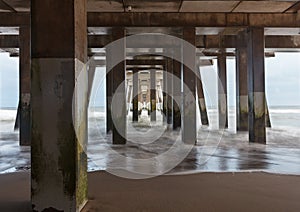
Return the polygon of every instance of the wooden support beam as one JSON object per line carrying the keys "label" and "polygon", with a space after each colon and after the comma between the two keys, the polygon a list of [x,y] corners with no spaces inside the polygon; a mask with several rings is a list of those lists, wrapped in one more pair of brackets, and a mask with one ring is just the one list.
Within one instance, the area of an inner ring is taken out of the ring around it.
{"label": "wooden support beam", "polygon": [[[205,50],[201,53],[205,56],[208,57],[217,57],[221,55],[224,55],[226,57],[236,57],[236,53],[232,52],[226,52],[222,51],[224,52],[219,51],[215,52],[216,51],[212,52],[207,50]],[[275,57],[275,53],[273,52],[265,52],[265,57]],[[201,59],[201,56],[200,57]]]}
{"label": "wooden support beam", "polygon": [[[87,18],[87,25],[90,27],[165,27],[213,27],[246,27],[250,26],[255,27],[300,27],[299,16],[295,13],[285,13],[287,14],[279,13],[207,13],[185,12],[178,13],[172,12],[168,13],[152,12],[98,12],[89,12]],[[30,24],[30,13],[26,12],[11,13],[9,12],[0,13],[0,26],[4,27],[28,25]]]}
{"label": "wooden support beam", "polygon": [[[154,60],[156,59],[146,60],[140,60],[132,59],[134,60],[128,59],[130,60],[126,60],[126,65],[127,63],[126,69],[128,70],[132,70],[133,67],[137,67],[141,70],[153,69],[160,70],[164,69],[161,67],[164,66],[165,62],[165,60],[159,60],[161,59]],[[197,60],[196,64],[199,66],[203,67],[204,66],[212,66],[214,61],[206,59],[200,59],[202,60]],[[98,67],[102,67],[106,65],[106,60],[94,60],[92,63],[92,65],[94,65]],[[157,67],[152,67],[155,66]]]}
{"label": "wooden support beam", "polygon": [[[127,59],[126,61],[126,65],[129,66],[141,66],[139,67],[145,66],[143,67],[148,66],[150,67],[155,66],[161,66],[165,65],[165,60],[157,59]],[[93,60],[91,64],[95,66],[105,66],[106,64],[106,60]]]}
{"label": "wooden support beam", "polygon": [[239,27],[257,26],[262,27],[300,27],[299,17],[294,13],[285,14],[279,13],[198,13],[194,12],[184,13],[174,13],[172,12],[168,13],[152,12],[108,13],[100,13],[92,12],[88,14],[88,26],[93,27],[117,27],[121,26],[132,27],[170,27],[174,26],[179,27]]}
{"label": "wooden support beam", "polygon": [[[265,47],[268,48],[300,48],[300,35],[270,35],[265,37]],[[175,48],[173,47],[179,48],[180,46],[176,40],[176,39],[169,38],[169,40],[163,39],[160,40],[158,36],[157,40],[149,40],[149,42],[141,41],[138,40],[134,43],[131,42],[127,47],[128,48]],[[197,35],[195,43],[197,48],[219,48],[219,35]],[[88,48],[102,48],[111,42],[111,35],[88,35]],[[237,45],[237,35],[224,35],[224,48],[235,48]]]}
{"label": "wooden support beam", "polygon": [[283,36],[276,35],[278,36],[265,36],[265,48],[277,49],[281,49],[281,48],[285,49],[289,49],[300,48],[300,35],[287,36],[281,35]]}
{"label": "wooden support beam", "polygon": [[[215,49],[214,48],[212,52],[210,49],[206,49],[205,51],[201,52],[196,52],[196,56],[200,58],[201,60],[200,59],[200,65],[203,66],[213,65],[212,61],[211,59],[215,59],[219,53],[215,51],[217,50]],[[275,52],[265,52],[265,56],[268,57],[275,57]],[[89,55],[90,56],[100,56],[104,57],[105,55],[105,53],[94,53]],[[235,53],[233,52],[227,52],[226,55],[228,57],[235,57]],[[126,52],[127,56],[133,56],[137,54],[135,53],[127,53]],[[17,49],[11,49],[12,50],[11,52]],[[212,57],[209,59],[206,57]],[[204,63],[203,60],[206,60]],[[195,63],[198,64],[199,64],[198,62]],[[144,52],[139,52],[142,53]],[[6,50],[5,48],[4,50]],[[208,55],[205,55],[206,54]]]}

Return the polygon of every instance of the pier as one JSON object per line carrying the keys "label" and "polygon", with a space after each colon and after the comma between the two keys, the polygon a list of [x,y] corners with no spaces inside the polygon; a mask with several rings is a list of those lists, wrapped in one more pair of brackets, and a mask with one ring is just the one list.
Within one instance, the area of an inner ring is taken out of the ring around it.
{"label": "pier", "polygon": [[[29,146],[31,157],[31,202],[33,211],[47,211],[50,207],[54,211],[81,211],[88,201],[88,132],[89,126],[88,109],[91,104],[92,87],[98,83],[95,77],[97,68],[105,68],[105,106],[105,122],[101,122],[108,138],[106,144],[114,148],[121,148],[132,145],[127,135],[134,129],[138,129],[142,119],[155,129],[177,136],[179,144],[191,150],[202,142],[198,125],[208,128],[214,123],[209,118],[205,84],[201,77],[201,68],[214,65],[212,61],[217,61],[217,126],[215,133],[228,130],[229,113],[228,97],[234,95],[227,90],[227,59],[236,59],[235,97],[236,101],[236,132],[246,134],[247,144],[268,146],[267,128],[272,127],[268,105],[266,99],[265,58],[275,57],[278,52],[300,52],[300,1],[228,1],[144,0],[140,1],[70,0],[26,0],[22,1],[2,0],[0,4],[0,52],[8,52],[10,56],[19,58],[19,94],[18,113],[15,126],[19,129],[19,146]],[[190,167],[186,159],[183,166]],[[141,134],[137,139],[144,140]],[[147,169],[142,175],[148,175]],[[136,170],[144,170],[144,166]],[[165,142],[158,139],[153,141]]]}

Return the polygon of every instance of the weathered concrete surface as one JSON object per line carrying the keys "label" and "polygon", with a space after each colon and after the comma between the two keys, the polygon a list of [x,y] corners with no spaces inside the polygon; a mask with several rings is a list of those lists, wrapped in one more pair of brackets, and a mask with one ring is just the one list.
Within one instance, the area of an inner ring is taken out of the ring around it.
{"label": "weathered concrete surface", "polygon": [[[181,78],[182,70],[182,65],[180,61],[174,60],[173,61],[173,129],[175,130],[181,127],[181,105],[182,103],[181,92],[182,76]],[[175,49],[174,54],[178,54],[178,58],[181,58],[181,50],[176,50]],[[173,58],[177,58],[176,56]]]}
{"label": "weathered concrete surface", "polygon": [[196,70],[198,75],[196,79],[197,95],[198,99],[198,103],[200,114],[201,121],[202,125],[209,125],[207,110],[206,105],[204,94],[202,80],[201,82],[200,66],[197,66],[197,70]]}
{"label": "weathered concrete surface", "polygon": [[31,62],[30,47],[30,28],[25,26],[20,28],[20,42],[21,46],[20,46],[19,69],[19,111],[18,109],[19,115],[19,119],[20,123],[19,127],[20,135],[20,139],[19,141],[21,146],[30,145],[30,134],[31,129],[30,125],[31,121],[31,117],[30,110],[31,110],[30,101],[31,76],[30,69]]}
{"label": "weathered concrete surface", "polygon": [[151,87],[150,94],[150,99],[151,109],[151,113],[150,117],[151,121],[156,121],[156,70],[151,70],[150,73],[150,89]]}
{"label": "weathered concrete surface", "polygon": [[[183,64],[184,62],[183,71],[183,122],[182,141],[188,144],[194,144],[197,142],[196,135],[196,79],[195,75],[196,61],[196,48],[187,47],[187,45],[183,45]],[[183,39],[193,45],[195,45],[195,28],[191,27],[183,28]],[[192,71],[189,67],[193,67]]]}
{"label": "weathered concrete surface", "polygon": [[246,32],[240,32],[238,35],[237,39],[238,41],[236,49],[236,123],[237,131],[247,131],[248,129],[248,94],[247,63],[247,51],[246,36]]}
{"label": "weathered concrete surface", "polygon": [[[78,120],[75,116],[75,121],[79,126],[72,126],[72,100],[75,82],[74,75],[71,70],[74,69],[74,59],[42,59],[34,58],[32,61],[32,141],[32,187],[33,191],[32,196],[33,202],[35,209],[39,211],[43,208],[47,208],[52,205],[56,208],[66,210],[70,208],[75,211],[86,199],[86,194],[87,189],[85,185],[86,181],[86,155],[84,142],[86,130],[86,114],[84,114],[87,105],[85,99],[75,97],[75,102],[81,102],[80,111],[75,111],[74,116],[79,115]],[[87,93],[87,88],[81,86],[80,90]],[[78,130],[75,134],[74,127]],[[50,197],[55,195],[55,198]],[[47,202],[48,198],[50,202]]]}
{"label": "weathered concrete surface", "polygon": [[31,69],[32,76],[31,95],[32,116],[31,151],[31,186],[32,206],[34,211],[56,210],[61,211],[77,211],[87,202],[87,158],[86,154],[87,130],[87,105],[88,79],[85,64],[87,60],[86,21],[86,6],[85,1],[75,1],[71,0],[63,1],[42,1],[32,0],[31,5],[31,45],[32,60]]}
{"label": "weathered concrete surface", "polygon": [[126,144],[126,105],[125,82],[126,59],[125,32],[125,28],[114,28],[112,31],[112,36],[114,40],[123,39],[119,41],[117,45],[113,45],[112,50],[112,57],[114,57],[114,61],[121,61],[113,67],[113,87],[112,112],[113,130],[112,134],[113,140],[113,144]]}
{"label": "weathered concrete surface", "polygon": [[137,122],[138,120],[138,89],[139,87],[138,70],[139,69],[135,68],[133,70],[133,83],[132,81],[133,87],[133,111],[132,120],[133,122]]}
{"label": "weathered concrete surface", "polygon": [[266,144],[266,133],[265,102],[265,83],[264,60],[264,28],[250,28],[248,31],[247,41],[248,51],[248,87],[249,109],[249,142],[259,143]]}
{"label": "weathered concrete surface", "polygon": [[227,79],[226,60],[226,56],[222,53],[220,54],[219,54],[217,59],[218,67],[218,78],[219,76],[218,83],[218,103],[219,123],[219,128],[222,129],[227,128],[228,126],[228,121],[227,102]]}

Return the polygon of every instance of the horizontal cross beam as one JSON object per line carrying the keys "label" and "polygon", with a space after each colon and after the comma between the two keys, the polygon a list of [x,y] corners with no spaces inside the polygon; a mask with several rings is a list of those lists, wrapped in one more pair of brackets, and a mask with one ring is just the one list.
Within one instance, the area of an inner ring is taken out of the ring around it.
{"label": "horizontal cross beam", "polygon": [[246,27],[250,26],[255,27],[300,27],[300,15],[296,13],[283,14],[281,13],[197,13],[193,12],[189,13],[173,13],[145,12],[107,13],[100,13],[92,12],[87,15],[88,22],[88,26],[93,27],[121,27],[119,26],[128,27]]}
{"label": "horizontal cross beam", "polygon": [[[221,54],[224,54],[225,53],[218,52],[213,52],[204,50],[202,53],[204,56],[209,57],[216,57]],[[275,53],[273,52],[265,52],[265,57],[275,57]],[[228,52],[226,53],[225,54],[225,56],[228,57],[234,57],[237,55],[233,52]]]}
{"label": "horizontal cross beam", "polygon": [[[286,49],[291,48],[300,48],[300,35],[285,35],[281,36],[275,35],[270,36],[265,36],[265,48],[279,49],[282,48]],[[130,45],[127,45],[128,48],[167,48],[178,47],[177,39],[171,40],[173,39],[162,39],[162,37],[158,37],[157,39],[153,40],[143,41],[137,39],[136,43],[131,42]],[[219,35],[196,35],[196,48],[219,48]],[[108,35],[88,35],[88,48],[103,48],[111,42],[111,37]],[[19,35],[0,35],[0,48],[19,48]],[[223,48],[235,48],[237,45],[236,40],[236,36],[232,35],[226,35],[223,42],[224,44]]]}
{"label": "horizontal cross beam", "polygon": [[[87,16],[88,26],[91,27],[162,27],[246,27],[250,26],[255,27],[300,27],[300,13],[287,13],[286,14],[280,13],[194,13],[196,12],[187,13],[183,12],[179,13],[139,12],[110,13],[106,12],[90,12]],[[0,27],[9,27],[26,25],[30,25],[30,13],[26,12],[21,12],[15,13],[5,12],[0,14]]]}
{"label": "horizontal cross beam", "polygon": [[[126,61],[126,65],[133,66],[146,66],[161,65],[161,66],[165,65],[165,60],[159,59],[127,59]],[[105,60],[93,60],[91,63],[91,65],[98,66],[105,66]]]}
{"label": "horizontal cross beam", "polygon": [[[142,59],[144,60],[136,59],[127,59],[126,62],[126,66],[129,68],[137,67],[144,68],[150,68],[154,66],[165,66],[166,62],[166,60],[158,59]],[[104,66],[106,65],[106,61],[104,60],[92,60],[90,66]],[[202,66],[208,66],[213,65],[213,64],[212,60],[206,60],[208,59],[204,60],[197,61],[197,65]]]}
{"label": "horizontal cross beam", "polygon": [[26,12],[10,13],[12,12],[1,12],[0,15],[0,26],[3,27],[14,27],[25,26],[29,26],[30,24],[30,13]]}

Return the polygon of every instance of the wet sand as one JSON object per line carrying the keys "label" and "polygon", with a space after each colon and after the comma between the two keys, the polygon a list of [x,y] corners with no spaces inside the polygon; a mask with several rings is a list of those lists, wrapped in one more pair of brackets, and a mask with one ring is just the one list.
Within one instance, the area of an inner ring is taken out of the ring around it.
{"label": "wet sand", "polygon": [[[259,172],[253,173],[205,173],[186,175],[161,176],[154,178],[142,180],[132,180],[119,178],[102,171],[88,173],[89,183],[89,201],[83,210],[84,212],[91,211],[106,211],[104,212],[125,211],[131,212],[138,211],[211,211],[250,211],[300,211],[300,176],[268,174]],[[20,212],[30,211],[30,179],[29,172],[12,173],[0,175],[0,211]]]}
{"label": "wet sand", "polygon": [[[198,211],[296,211],[300,211],[300,166],[299,162],[300,150],[300,135],[298,127],[278,128],[267,129],[268,145],[248,144],[248,134],[244,132],[234,132],[235,126],[231,125],[230,129],[222,132],[211,130],[209,135],[207,129],[200,129],[197,144],[186,158],[166,175],[142,180],[132,180],[119,178],[102,171],[90,172],[88,176],[89,180],[89,201],[83,211],[126,211],[130,212],[141,211]],[[20,171],[15,173],[0,174],[0,212],[20,212],[31,211],[30,194],[30,147],[18,147],[18,132],[11,132],[12,120],[7,123],[7,130],[0,133],[1,146],[0,151],[0,173]],[[91,121],[89,128],[89,143],[88,150],[89,170],[108,170],[113,167],[116,156],[123,155],[127,158],[124,162],[129,162],[133,158],[149,158],[158,155],[172,144],[176,132],[167,132],[160,137],[161,141],[150,144],[128,142],[124,147],[116,147],[111,145],[111,135],[99,136],[99,132],[105,132],[104,116],[95,115],[98,120]],[[144,134],[150,129],[148,126],[140,128],[129,124],[128,136],[133,138],[137,137],[133,131],[133,127],[143,134],[143,142],[153,139],[151,132],[148,137]],[[130,168],[133,164],[127,163],[127,167],[121,164],[123,168]],[[222,141],[218,142],[216,138],[222,135]],[[293,123],[298,123],[298,119],[294,119]],[[280,175],[284,173],[296,175]],[[146,166],[141,166],[143,171]],[[148,171],[153,169],[147,167]],[[97,127],[96,123],[101,123]],[[151,168],[161,168],[161,166]]]}
{"label": "wet sand", "polygon": [[0,176],[0,211],[7,212],[23,212],[31,211],[30,194],[30,172],[14,172],[16,173],[2,174]]}

